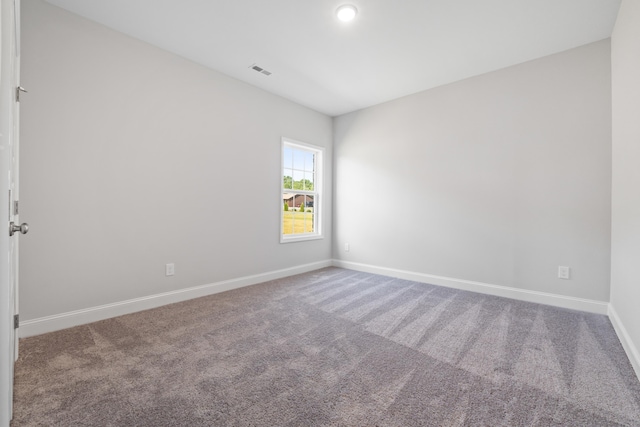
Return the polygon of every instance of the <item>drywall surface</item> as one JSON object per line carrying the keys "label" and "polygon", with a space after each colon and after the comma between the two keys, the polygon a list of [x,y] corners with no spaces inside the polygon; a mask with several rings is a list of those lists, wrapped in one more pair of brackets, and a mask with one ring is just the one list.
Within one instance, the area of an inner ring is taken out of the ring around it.
{"label": "drywall surface", "polygon": [[612,255],[611,304],[626,331],[629,344],[635,348],[636,371],[640,374],[640,316],[640,156],[640,2],[626,0],[622,3],[612,38],[612,81],[613,163],[612,218]]}
{"label": "drywall surface", "polygon": [[[610,43],[608,39],[547,57],[438,88],[334,118],[334,258],[345,261],[600,301],[608,301],[610,274],[611,123]],[[571,280],[558,279],[558,265],[571,267]]]}
{"label": "drywall surface", "polygon": [[[31,0],[22,4],[22,83],[30,92],[22,98],[21,212],[32,228],[21,244],[20,319],[27,320],[311,263],[331,259],[331,161],[325,161],[324,240],[279,244],[281,199],[280,154],[282,136],[325,147],[327,159],[332,158],[332,122],[330,118],[37,0]],[[175,263],[175,276],[165,277],[165,263]]]}

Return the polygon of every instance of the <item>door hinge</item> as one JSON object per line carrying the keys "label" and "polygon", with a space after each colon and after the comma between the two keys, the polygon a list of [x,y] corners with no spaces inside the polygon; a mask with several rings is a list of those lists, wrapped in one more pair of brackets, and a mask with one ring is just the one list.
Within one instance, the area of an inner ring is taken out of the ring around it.
{"label": "door hinge", "polygon": [[19,314],[15,314],[14,317],[14,329],[18,329],[19,327]]}
{"label": "door hinge", "polygon": [[23,92],[27,93],[27,90],[21,86],[18,86],[16,89],[16,102],[20,102],[20,93]]}
{"label": "door hinge", "polygon": [[14,215],[19,215],[19,201],[15,200],[17,201],[14,201]]}

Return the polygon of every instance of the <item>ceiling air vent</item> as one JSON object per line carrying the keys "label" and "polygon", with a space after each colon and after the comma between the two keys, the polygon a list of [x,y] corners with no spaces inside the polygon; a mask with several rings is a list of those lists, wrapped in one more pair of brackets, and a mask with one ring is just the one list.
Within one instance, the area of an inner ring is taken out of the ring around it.
{"label": "ceiling air vent", "polygon": [[255,64],[254,64],[249,67],[250,68],[258,72],[267,76],[271,75],[272,73]]}

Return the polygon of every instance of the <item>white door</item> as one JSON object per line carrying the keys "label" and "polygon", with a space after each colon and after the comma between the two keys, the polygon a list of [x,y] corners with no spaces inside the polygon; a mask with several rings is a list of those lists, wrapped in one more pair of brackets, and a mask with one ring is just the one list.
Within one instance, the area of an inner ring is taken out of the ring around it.
{"label": "white door", "polygon": [[19,223],[17,200],[18,200],[18,160],[19,155],[18,136],[18,106],[16,94],[19,83],[19,0],[0,0],[0,33],[1,37],[0,50],[0,427],[9,426],[12,410],[13,372],[14,362],[17,355],[17,332],[14,328],[14,316],[17,312],[18,260],[18,241],[20,233],[26,231],[26,227],[21,227]]}
{"label": "white door", "polygon": [[[20,32],[19,12],[20,0],[14,0],[15,34],[14,44],[15,50],[14,55],[13,80],[16,93],[12,100],[13,113],[12,146],[11,152],[12,156],[10,175],[11,196],[10,205],[10,227],[13,222],[13,236],[10,236],[9,242],[10,260],[11,265],[10,270],[10,289],[12,293],[9,300],[14,302],[14,316],[19,314],[18,297],[19,259],[19,234],[25,234],[28,230],[28,224],[21,224],[19,220],[19,116],[19,98],[24,90],[20,85]],[[18,359],[18,335],[17,324],[13,330],[14,354],[14,360]]]}

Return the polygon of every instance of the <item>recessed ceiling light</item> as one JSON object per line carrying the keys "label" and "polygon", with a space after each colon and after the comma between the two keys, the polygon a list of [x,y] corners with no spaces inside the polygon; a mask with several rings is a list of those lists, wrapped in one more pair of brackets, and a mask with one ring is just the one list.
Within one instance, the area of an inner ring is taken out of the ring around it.
{"label": "recessed ceiling light", "polygon": [[346,4],[341,6],[336,10],[336,14],[339,19],[344,22],[348,22],[354,19],[358,12],[355,6],[348,4]]}

